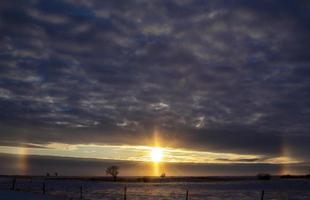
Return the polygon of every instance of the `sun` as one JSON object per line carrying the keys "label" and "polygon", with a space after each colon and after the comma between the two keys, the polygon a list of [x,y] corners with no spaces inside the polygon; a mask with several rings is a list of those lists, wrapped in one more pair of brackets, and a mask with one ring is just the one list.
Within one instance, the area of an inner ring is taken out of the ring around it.
{"label": "sun", "polygon": [[163,155],[163,149],[159,147],[153,147],[151,150],[151,158],[153,162],[158,162],[162,161]]}

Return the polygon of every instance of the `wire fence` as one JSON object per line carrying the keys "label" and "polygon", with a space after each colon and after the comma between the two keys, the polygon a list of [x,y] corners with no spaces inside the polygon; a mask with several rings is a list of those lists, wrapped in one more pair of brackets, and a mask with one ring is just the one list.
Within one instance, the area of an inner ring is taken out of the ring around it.
{"label": "wire fence", "polygon": [[[182,187],[169,186],[168,193],[167,190],[162,188],[161,184],[153,185],[143,188],[147,183],[143,185],[143,183],[137,186],[137,185],[125,183],[116,183],[95,181],[71,180],[67,180],[43,178],[13,178],[0,178],[0,190],[8,190],[26,192],[37,193],[54,196],[69,200],[154,200],[182,199],[187,200],[210,199],[256,199],[260,200],[273,199],[288,199],[288,194],[285,194],[277,192],[272,192],[263,190],[257,191],[250,191],[246,193],[231,192],[226,194],[224,190],[220,191],[214,190],[212,194],[206,193],[202,193],[186,188],[186,184]],[[307,200],[310,195],[306,194],[302,194]]]}

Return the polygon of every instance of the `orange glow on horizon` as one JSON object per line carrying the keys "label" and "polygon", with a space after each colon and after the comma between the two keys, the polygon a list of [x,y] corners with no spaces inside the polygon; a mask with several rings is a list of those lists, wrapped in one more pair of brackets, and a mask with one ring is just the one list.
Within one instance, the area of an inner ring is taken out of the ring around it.
{"label": "orange glow on horizon", "polygon": [[[230,153],[193,150],[168,147],[162,146],[157,138],[153,144],[149,146],[111,145],[87,144],[78,144],[70,145],[72,144],[52,143],[46,145],[47,148],[18,147],[6,146],[0,146],[0,153],[3,153],[20,155],[20,168],[27,169],[27,159],[28,155],[56,156],[78,158],[102,159],[113,160],[139,161],[148,162],[153,165],[153,163],[158,162],[162,165],[165,163],[194,163],[198,164],[213,163],[223,164],[238,163],[247,163],[246,159],[258,159],[250,163],[287,164],[294,164],[301,163],[303,160],[292,158],[288,147],[282,148],[283,154],[275,157],[264,158],[264,155],[246,154]],[[287,172],[287,170],[283,169],[283,173]]]}

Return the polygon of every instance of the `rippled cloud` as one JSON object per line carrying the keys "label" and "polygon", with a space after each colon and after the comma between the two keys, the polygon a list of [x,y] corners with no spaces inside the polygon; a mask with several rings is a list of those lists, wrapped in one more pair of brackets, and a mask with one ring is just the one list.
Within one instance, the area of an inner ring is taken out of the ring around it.
{"label": "rippled cloud", "polygon": [[309,3],[305,1],[199,1],[192,0],[150,1],[82,1],[61,0],[49,1],[45,0],[17,1],[13,0],[0,2],[0,140],[2,145],[17,146],[27,143],[44,146],[51,143],[82,144],[106,144],[149,145],[155,130],[159,131],[164,145],[179,148],[216,152],[226,152],[281,157],[289,157],[309,161],[310,99],[310,66],[310,26]]}

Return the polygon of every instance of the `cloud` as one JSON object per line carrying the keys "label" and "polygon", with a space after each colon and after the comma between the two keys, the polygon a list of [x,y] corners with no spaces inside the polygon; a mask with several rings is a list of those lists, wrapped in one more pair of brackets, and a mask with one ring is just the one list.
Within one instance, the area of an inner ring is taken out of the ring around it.
{"label": "cloud", "polygon": [[53,142],[72,143],[114,143],[133,144],[142,143],[152,137],[155,129],[160,130],[164,143],[174,140],[174,146],[195,149],[215,150],[221,152],[252,153],[269,155],[286,156],[283,149],[288,149],[291,156],[309,160],[307,143],[310,139],[308,122],[310,117],[309,72],[309,3],[305,1],[294,2],[288,1],[242,1],[238,2],[228,1],[205,2],[197,1],[121,1],[117,3],[113,1],[46,1],[1,1],[0,90],[0,140],[45,144]]}

